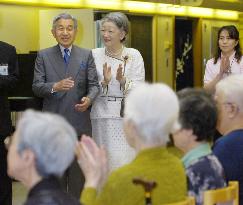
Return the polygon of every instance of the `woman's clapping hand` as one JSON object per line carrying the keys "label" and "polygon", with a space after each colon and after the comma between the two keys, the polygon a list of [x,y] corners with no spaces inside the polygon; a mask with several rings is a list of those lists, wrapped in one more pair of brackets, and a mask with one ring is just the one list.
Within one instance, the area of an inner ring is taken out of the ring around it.
{"label": "woman's clapping hand", "polygon": [[97,189],[103,185],[106,180],[106,178],[108,174],[108,163],[106,151],[105,151],[104,147],[98,147],[96,143],[89,137],[85,135],[83,135],[81,139],[77,144],[76,149],[76,154],[78,161],[78,163],[84,174],[85,178],[85,187],[92,187]]}

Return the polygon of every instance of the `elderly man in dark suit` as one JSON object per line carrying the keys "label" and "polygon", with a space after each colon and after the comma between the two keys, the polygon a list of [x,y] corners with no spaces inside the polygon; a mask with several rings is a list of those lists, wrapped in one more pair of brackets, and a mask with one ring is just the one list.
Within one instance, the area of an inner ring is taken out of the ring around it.
{"label": "elderly man in dark suit", "polygon": [[[52,33],[58,43],[58,45],[39,51],[36,59],[32,89],[37,96],[44,98],[43,105],[43,110],[59,114],[65,117],[76,130],[78,136],[85,134],[91,134],[90,107],[92,103],[99,91],[98,79],[93,57],[91,51],[73,45],[77,31],[77,20],[70,15],[65,13],[62,13],[55,17],[53,21]],[[74,162],[67,172],[67,175],[65,184],[68,191],[76,197],[79,198],[83,183],[81,172],[76,162]]]}
{"label": "elderly man in dark suit", "polygon": [[17,81],[18,75],[18,71],[17,56],[16,51],[14,47],[4,42],[0,42],[0,205],[7,205],[12,204],[12,184],[10,179],[7,174],[7,163],[6,159],[7,153],[6,149],[4,145],[4,140],[7,136],[11,134],[12,130],[12,127],[10,113],[10,109],[8,99],[8,91],[13,88]]}

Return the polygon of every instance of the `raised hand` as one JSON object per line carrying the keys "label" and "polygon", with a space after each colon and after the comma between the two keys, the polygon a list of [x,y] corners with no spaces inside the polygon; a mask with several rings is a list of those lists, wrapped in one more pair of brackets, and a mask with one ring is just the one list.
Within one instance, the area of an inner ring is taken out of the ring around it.
{"label": "raised hand", "polygon": [[103,64],[103,70],[104,82],[107,86],[108,85],[110,81],[112,76],[111,73],[111,67],[107,65],[107,63]]}
{"label": "raised hand", "polygon": [[85,187],[92,187],[97,188],[103,184],[106,179],[106,177],[108,173],[108,169],[107,156],[105,151],[103,148],[99,148],[95,142],[89,137],[85,135],[83,135],[80,142],[79,141],[76,147],[76,154],[78,161],[79,165],[83,172],[85,177]]}
{"label": "raised hand", "polygon": [[229,68],[230,70],[230,64],[229,57],[222,57],[221,59],[220,70],[220,74],[229,73],[230,72]]}
{"label": "raised hand", "polygon": [[123,75],[123,69],[122,64],[119,64],[119,66],[117,70],[116,78],[117,82],[118,80],[119,82],[123,87],[125,85],[125,81],[126,81],[124,76]]}

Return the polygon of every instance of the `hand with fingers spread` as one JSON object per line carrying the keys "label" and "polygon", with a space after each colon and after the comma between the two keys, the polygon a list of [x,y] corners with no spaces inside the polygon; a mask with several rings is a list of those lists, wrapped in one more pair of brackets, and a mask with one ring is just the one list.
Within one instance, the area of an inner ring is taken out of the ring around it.
{"label": "hand with fingers spread", "polygon": [[108,85],[111,79],[111,66],[108,66],[106,62],[104,65],[103,63],[103,75],[104,77],[103,84]]}
{"label": "hand with fingers spread", "polygon": [[86,111],[91,104],[90,98],[88,97],[83,97],[81,100],[81,102],[75,105],[75,109],[80,112],[82,112]]}
{"label": "hand with fingers spread", "polygon": [[89,187],[98,188],[102,185],[106,179],[106,177],[108,174],[108,166],[106,152],[104,148],[99,148],[95,142],[89,137],[85,135],[83,135],[81,139],[78,143],[76,147],[76,154],[78,161],[78,163],[84,174],[85,178],[85,187]]}
{"label": "hand with fingers spread", "polygon": [[72,77],[69,77],[67,78],[55,83],[53,86],[53,90],[56,92],[63,91],[67,91],[71,89],[73,86],[74,88],[74,79],[73,81]]}

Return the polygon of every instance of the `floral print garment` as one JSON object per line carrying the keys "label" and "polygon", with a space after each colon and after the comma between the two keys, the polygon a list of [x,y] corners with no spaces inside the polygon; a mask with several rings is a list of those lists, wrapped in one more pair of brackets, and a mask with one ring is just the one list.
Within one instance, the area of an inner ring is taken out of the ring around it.
{"label": "floral print garment", "polygon": [[215,155],[211,154],[201,157],[194,161],[186,168],[186,172],[188,181],[188,194],[196,198],[196,204],[199,205],[203,205],[203,192],[206,190],[216,189],[224,187],[226,184],[225,180],[224,173],[222,166]]}

